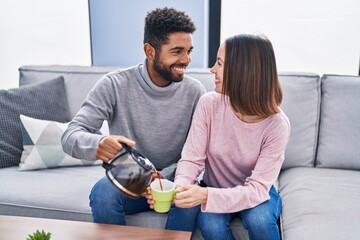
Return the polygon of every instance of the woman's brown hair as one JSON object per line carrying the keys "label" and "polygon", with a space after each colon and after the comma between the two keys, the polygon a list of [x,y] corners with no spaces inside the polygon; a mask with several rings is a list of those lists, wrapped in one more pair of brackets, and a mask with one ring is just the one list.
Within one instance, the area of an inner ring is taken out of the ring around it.
{"label": "woman's brown hair", "polygon": [[254,115],[262,117],[266,117],[279,112],[279,106],[282,100],[282,91],[277,72],[275,56],[271,42],[266,37],[246,34],[241,34],[226,39],[225,44],[225,56],[223,78],[223,94],[229,96],[230,102],[234,110],[245,115]]}

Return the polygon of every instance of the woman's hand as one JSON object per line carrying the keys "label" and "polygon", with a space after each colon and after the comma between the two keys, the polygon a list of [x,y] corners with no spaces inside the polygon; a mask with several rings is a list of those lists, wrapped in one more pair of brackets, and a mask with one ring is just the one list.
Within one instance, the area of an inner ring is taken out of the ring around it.
{"label": "woman's hand", "polygon": [[207,188],[198,186],[199,185],[187,185],[185,186],[177,187],[176,189],[176,193],[175,197],[173,201],[176,206],[182,208],[188,208],[196,206],[203,203],[206,203],[207,199],[208,192]]}

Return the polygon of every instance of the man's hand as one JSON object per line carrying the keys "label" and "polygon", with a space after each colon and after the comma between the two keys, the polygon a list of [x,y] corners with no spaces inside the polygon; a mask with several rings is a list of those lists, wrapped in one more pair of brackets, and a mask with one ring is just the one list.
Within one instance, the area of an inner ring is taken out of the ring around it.
{"label": "man's hand", "polygon": [[98,147],[96,151],[96,157],[101,160],[105,162],[107,162],[112,159],[115,155],[123,149],[123,146],[120,144],[123,143],[131,147],[135,146],[135,142],[123,136],[114,135],[110,135],[101,139],[99,143]]}
{"label": "man's hand", "polygon": [[197,185],[187,185],[185,186],[177,187],[176,189],[176,193],[175,197],[173,201],[176,206],[182,208],[188,208],[196,206],[202,203],[206,203],[207,199],[208,192],[207,188],[201,187]]}

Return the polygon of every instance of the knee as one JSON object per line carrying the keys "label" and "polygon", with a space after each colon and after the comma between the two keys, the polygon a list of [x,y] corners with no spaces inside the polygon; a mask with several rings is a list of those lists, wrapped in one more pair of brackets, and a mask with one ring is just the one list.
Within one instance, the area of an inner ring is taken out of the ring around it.
{"label": "knee", "polygon": [[102,178],[96,183],[91,191],[89,198],[90,200],[90,205],[94,222],[99,223],[116,224],[123,225],[127,224],[124,217],[125,213],[125,205],[126,201],[124,196],[114,188],[107,178]]}
{"label": "knee", "polygon": [[121,196],[122,196],[112,185],[108,180],[106,177],[103,177],[94,185],[90,193],[89,200],[90,198],[90,206],[93,207],[101,206],[103,207],[113,203],[114,201],[117,202],[121,202],[122,200]]}
{"label": "knee", "polygon": [[198,217],[198,226],[204,239],[233,239],[233,238],[230,227],[230,216],[226,217],[224,217],[224,214],[205,214],[201,213]]}
{"label": "knee", "polygon": [[208,223],[208,225],[205,225],[199,226],[199,228],[204,239],[221,239],[228,235],[228,229],[226,229],[226,226],[222,226],[222,225],[218,223],[217,225],[212,224]]}
{"label": "knee", "polygon": [[166,229],[172,230],[176,230],[189,231],[193,232],[196,230],[197,222],[196,223],[197,216],[201,208],[197,206],[192,208],[180,208],[173,206],[172,206],[168,214],[168,217],[166,225]]}
{"label": "knee", "polygon": [[276,216],[269,212],[262,211],[260,214],[258,211],[251,211],[247,210],[242,216],[242,221],[246,229],[251,232],[265,232],[269,229],[275,227],[273,226],[277,226],[277,220]]}

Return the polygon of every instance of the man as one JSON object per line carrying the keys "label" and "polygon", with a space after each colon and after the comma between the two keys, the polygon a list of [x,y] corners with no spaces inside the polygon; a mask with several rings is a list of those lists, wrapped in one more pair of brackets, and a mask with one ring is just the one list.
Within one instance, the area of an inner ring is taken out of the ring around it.
{"label": "man", "polygon": [[[117,153],[123,149],[121,143],[133,146],[151,160],[157,169],[164,178],[173,180],[176,164],[180,157],[181,151],[189,129],[193,113],[198,100],[205,90],[199,81],[184,75],[185,70],[191,60],[190,54],[193,48],[192,39],[192,34],[195,30],[195,25],[187,15],[172,8],[158,8],[149,13],[145,18],[144,41],[144,50],[146,59],[144,63],[122,71],[118,70],[105,75],[93,88],[78,113],[70,123],[62,138],[63,149],[67,154],[79,158],[91,160],[99,159],[106,162],[112,159]],[[125,215],[150,210],[146,197],[135,199],[128,198],[113,187],[105,176],[95,184],[90,195],[90,202],[94,222],[126,225]],[[108,120],[110,136],[103,136],[96,134],[104,120]]]}

